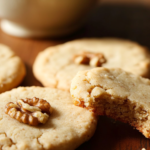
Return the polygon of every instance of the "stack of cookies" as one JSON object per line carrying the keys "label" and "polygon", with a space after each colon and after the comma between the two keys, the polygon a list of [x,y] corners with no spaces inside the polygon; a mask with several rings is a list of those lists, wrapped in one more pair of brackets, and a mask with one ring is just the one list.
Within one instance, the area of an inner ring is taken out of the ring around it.
{"label": "stack of cookies", "polygon": [[[71,150],[75,149],[84,142],[91,138],[95,131],[98,119],[98,115],[106,115],[113,118],[130,124],[135,127],[145,135],[145,137],[150,138],[149,116],[150,112],[150,93],[149,95],[150,83],[149,79],[150,71],[150,65],[149,54],[146,48],[141,46],[138,44],[130,41],[118,39],[95,39],[82,39],[73,41],[60,45],[48,48],[38,54],[33,66],[33,72],[35,76],[45,87],[19,87],[10,91],[7,91],[18,85],[25,75],[25,68],[21,60],[8,48],[0,44],[0,61],[2,61],[0,68],[3,71],[1,79],[4,82],[0,82],[0,100],[0,124],[0,148],[6,150],[29,150],[33,149],[40,150],[44,149],[45,150]],[[4,53],[3,49],[5,49],[9,52]]]}

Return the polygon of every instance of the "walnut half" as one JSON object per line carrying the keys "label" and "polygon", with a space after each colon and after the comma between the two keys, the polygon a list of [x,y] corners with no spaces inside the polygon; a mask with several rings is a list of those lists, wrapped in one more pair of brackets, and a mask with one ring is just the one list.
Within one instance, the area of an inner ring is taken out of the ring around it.
{"label": "walnut half", "polygon": [[41,123],[45,124],[49,117],[49,116],[52,112],[52,109],[49,103],[45,100],[34,97],[35,98],[31,98],[21,99],[16,102],[17,103],[10,102],[6,104],[5,109],[5,113],[9,115],[11,117],[19,121],[20,122],[34,126],[39,125],[37,124]]}
{"label": "walnut half", "polygon": [[102,64],[106,62],[106,60],[103,54],[102,53],[98,53],[86,52],[85,51],[81,53],[76,55],[73,57],[73,61],[77,64],[82,64],[89,65],[95,67],[101,66]]}

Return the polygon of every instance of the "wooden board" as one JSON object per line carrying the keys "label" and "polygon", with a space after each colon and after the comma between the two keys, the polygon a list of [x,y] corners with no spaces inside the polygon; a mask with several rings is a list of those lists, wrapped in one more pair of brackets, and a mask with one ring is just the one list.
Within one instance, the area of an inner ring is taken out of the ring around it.
{"label": "wooden board", "polygon": [[[16,54],[20,56],[26,65],[27,73],[26,77],[21,85],[24,86],[31,86],[33,85],[42,86],[34,77],[32,73],[32,65],[37,54],[41,51],[50,46],[62,43],[73,39],[87,37],[115,37],[128,39],[136,41],[143,45],[144,45],[150,48],[150,8],[144,6],[136,5],[100,5],[91,13],[85,26],[74,34],[68,37],[60,39],[23,39],[10,36],[4,33],[0,29],[0,42],[9,46],[16,52]],[[101,116],[98,123],[97,129],[93,137],[87,142],[81,145],[77,150],[140,150],[144,147],[148,150],[150,150],[150,140],[145,138],[142,134],[137,131],[127,124],[121,123],[122,122],[117,122],[109,118]]]}
{"label": "wooden board", "polygon": [[100,3],[130,3],[128,4],[135,3],[133,4],[137,3],[146,5],[150,5],[150,0],[99,0]]}

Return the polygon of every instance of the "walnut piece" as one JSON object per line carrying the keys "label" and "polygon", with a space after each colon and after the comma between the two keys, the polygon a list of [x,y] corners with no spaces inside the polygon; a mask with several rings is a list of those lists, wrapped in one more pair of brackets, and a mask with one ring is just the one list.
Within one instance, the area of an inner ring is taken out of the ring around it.
{"label": "walnut piece", "polygon": [[52,112],[52,109],[49,103],[45,100],[34,97],[35,98],[31,98],[21,99],[16,102],[17,103],[10,102],[6,104],[5,109],[5,113],[9,115],[10,117],[14,118],[20,122],[34,126],[39,125],[37,124],[41,123],[45,124],[49,117],[49,116]]}
{"label": "walnut piece", "polygon": [[101,66],[102,64],[106,62],[106,60],[103,54],[101,53],[97,53],[87,52],[83,52],[79,54],[78,54],[73,57],[73,61],[77,64],[84,64],[89,65],[95,67]]}

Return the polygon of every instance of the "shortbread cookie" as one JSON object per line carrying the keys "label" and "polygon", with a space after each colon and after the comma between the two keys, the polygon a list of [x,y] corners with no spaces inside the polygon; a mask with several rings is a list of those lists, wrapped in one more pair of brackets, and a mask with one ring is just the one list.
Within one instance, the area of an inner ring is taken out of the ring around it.
{"label": "shortbread cookie", "polygon": [[25,69],[25,67],[23,63],[19,57],[15,55],[13,51],[8,47],[4,45],[0,44],[0,93],[4,92],[5,91],[9,90],[15,87],[20,84],[24,77],[26,72]]}
{"label": "shortbread cookie", "polygon": [[[1,94],[0,97],[1,101],[0,102],[0,147],[4,150],[63,150],[73,150],[85,141],[89,140],[94,133],[97,123],[97,118],[94,113],[80,107],[74,106],[70,96],[69,92],[63,91],[56,89],[47,88],[39,87],[20,87]],[[52,109],[52,113],[46,113],[50,116],[47,121],[36,126],[34,124],[30,124],[22,123],[17,120],[22,119],[17,116],[13,118],[8,115],[5,111],[5,107],[7,107],[9,102],[15,103],[22,99],[23,99],[25,103],[27,98],[30,105],[32,105],[32,100],[30,104],[31,99],[39,100],[43,99],[49,103]]]}
{"label": "shortbread cookie", "polygon": [[102,115],[106,115],[115,119],[117,119],[130,124],[135,127],[141,132],[146,136],[144,137],[150,138],[150,80],[141,77],[124,71],[120,69],[107,69],[100,67],[102,68],[97,68],[86,71],[80,71],[74,78],[71,85],[71,94],[75,105],[88,108],[89,109],[97,114]]}
{"label": "shortbread cookie", "polygon": [[149,76],[150,64],[149,55],[144,47],[141,46],[136,43],[129,41],[118,39],[109,39],[82,39],[73,41],[60,45],[49,48],[39,54],[36,59],[33,68],[33,72],[35,76],[44,86],[57,88],[69,91],[72,78],[73,78],[78,71],[91,69],[95,67],[100,67],[100,66],[108,68],[113,68],[117,67],[141,76],[147,77]]}

